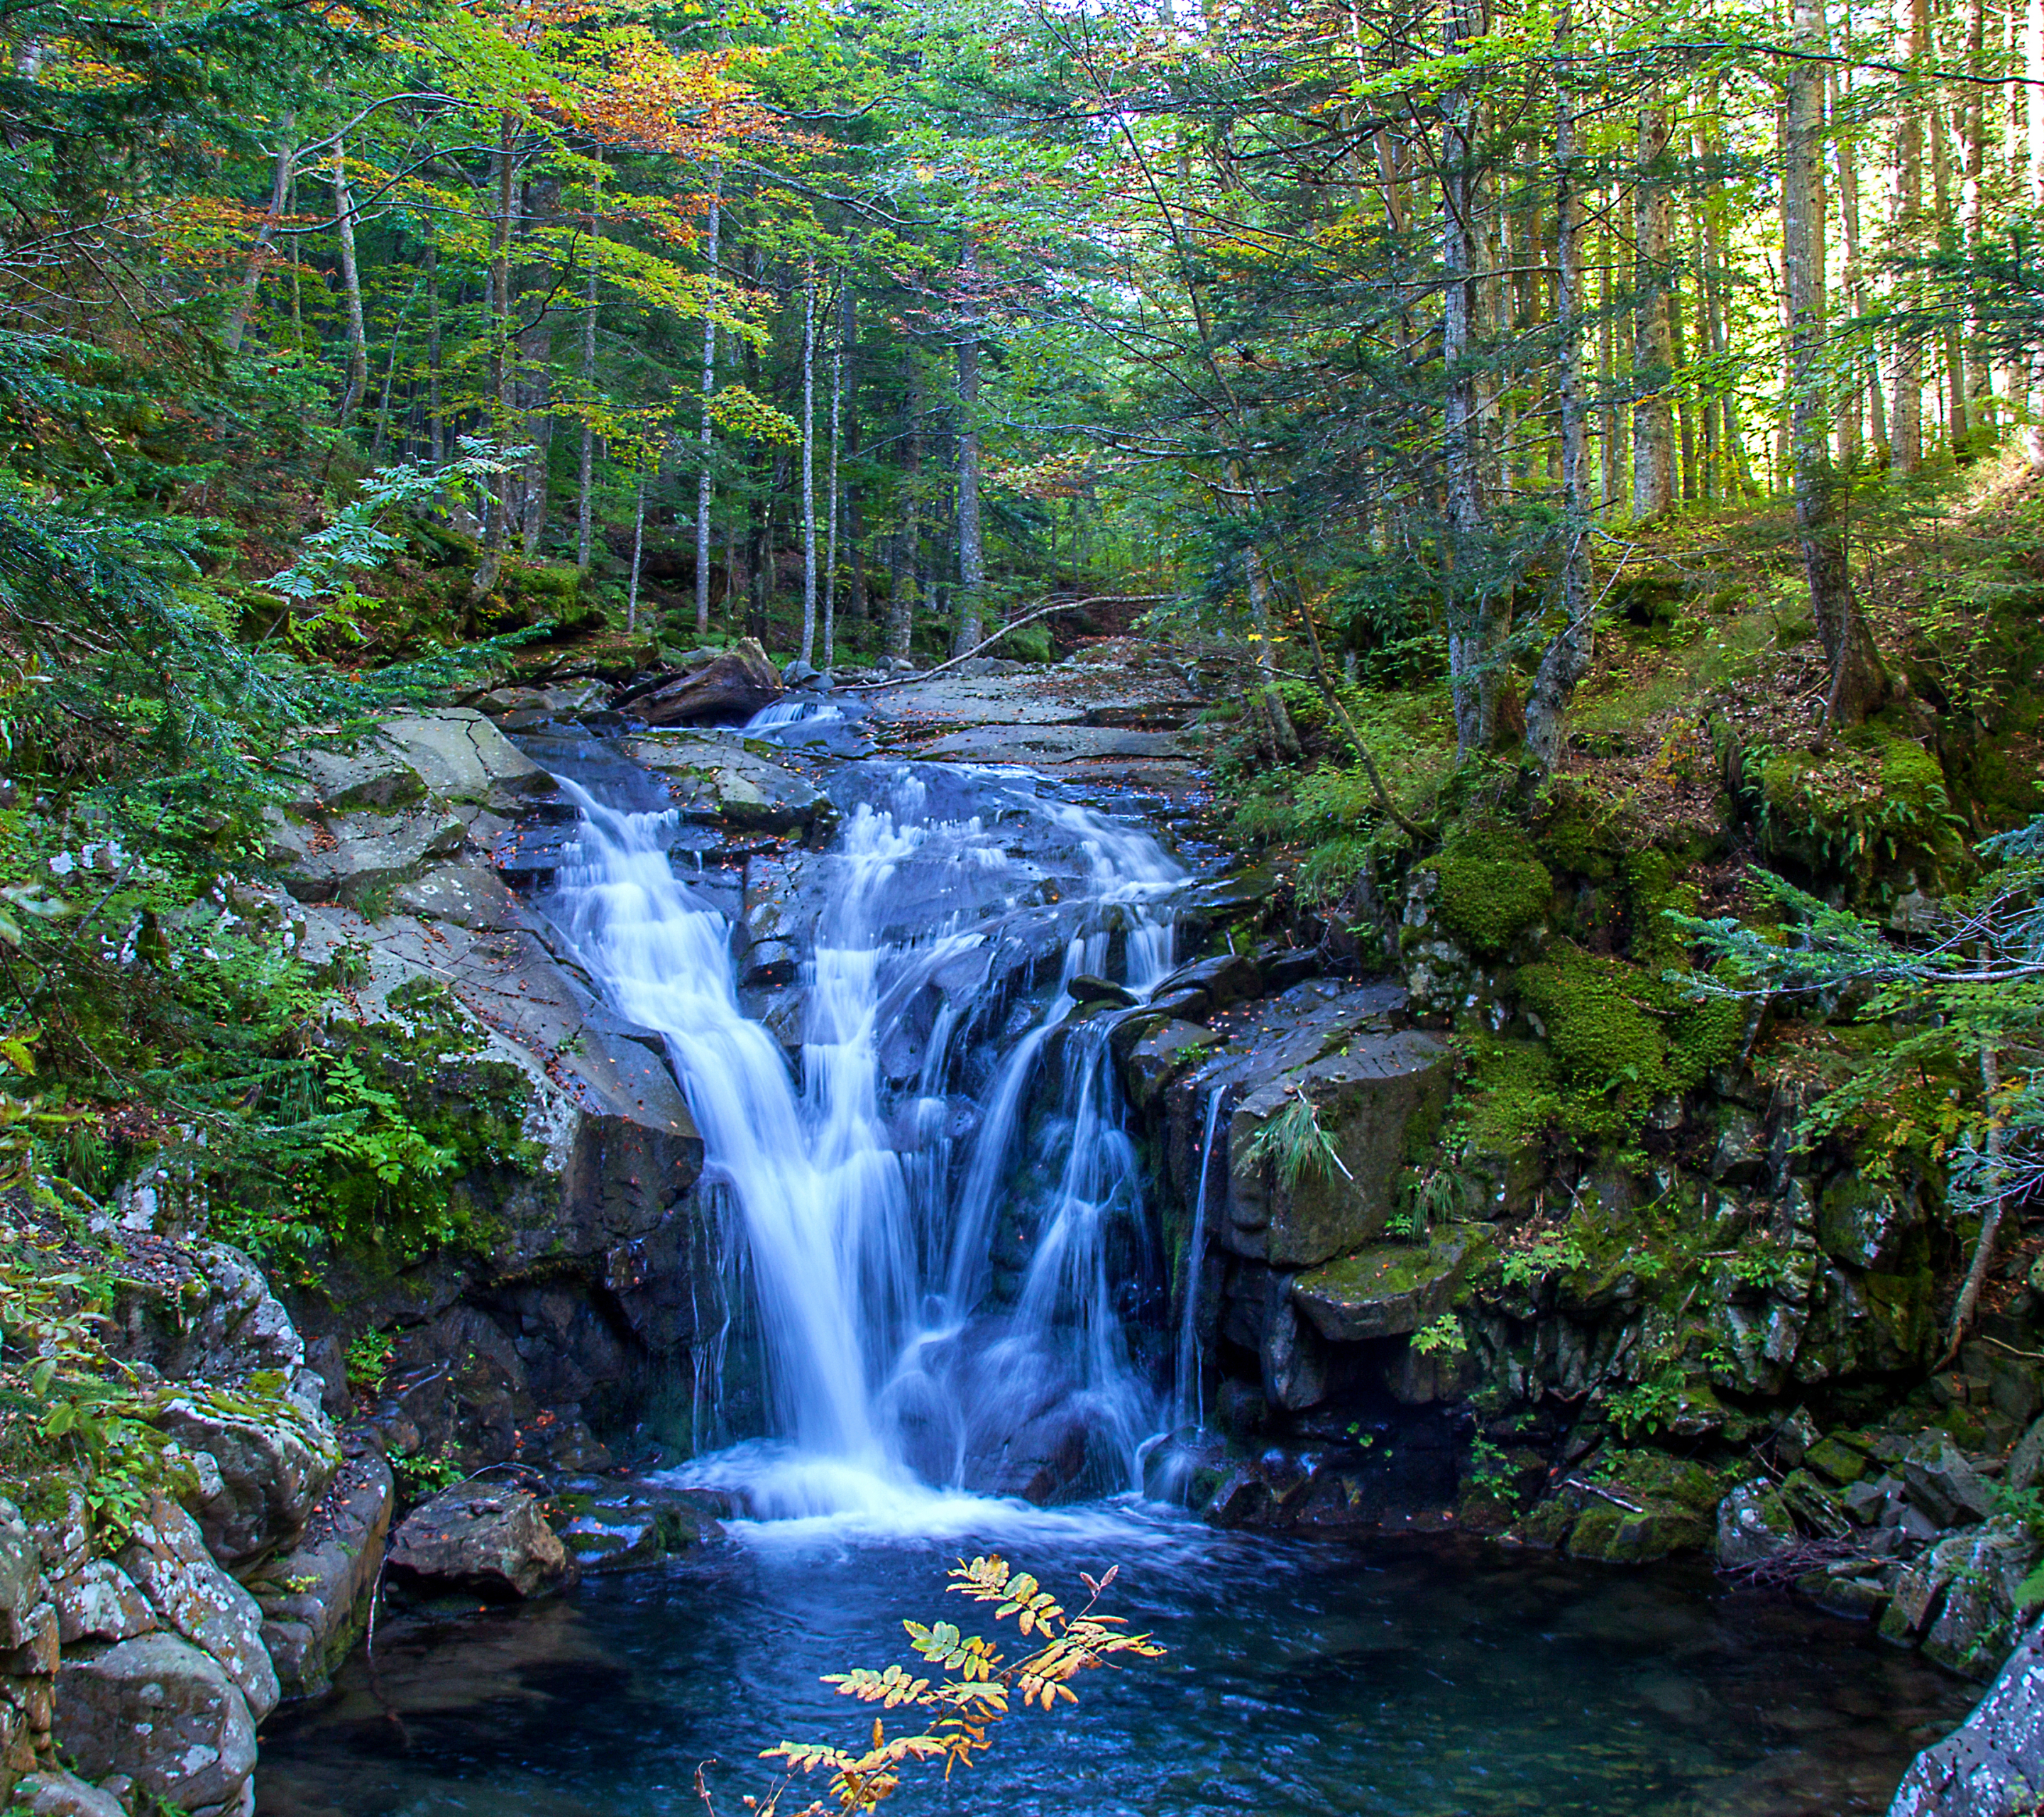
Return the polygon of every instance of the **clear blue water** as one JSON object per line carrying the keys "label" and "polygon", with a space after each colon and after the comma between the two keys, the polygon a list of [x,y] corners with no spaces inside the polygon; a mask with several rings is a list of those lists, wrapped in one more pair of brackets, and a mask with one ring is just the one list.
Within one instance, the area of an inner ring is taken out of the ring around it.
{"label": "clear blue water", "polygon": [[958,1554],[997,1550],[1062,1589],[1119,1562],[1111,1600],[1171,1650],[1165,1659],[1084,1679],[1078,1707],[1012,1718],[992,1754],[968,1776],[911,1779],[889,1811],[1079,1817],[1319,1817],[1325,1812],[1423,1817],[1829,1814],[1883,1810],[1911,1754],[1957,1722],[1977,1694],[1857,1627],[1679,1565],[1623,1572],[1462,1542],[1386,1541],[1362,1546],[1214,1534],[1134,1509],[1030,1516],[1011,1531],[910,1540],[767,1531],[653,1571],[590,1581],[571,1595],[516,1610],[382,1623],[373,1669],[358,1650],[328,1700],[271,1724],[258,1784],[263,1817],[638,1817],[700,1811],[691,1784],[702,1760],[720,1813],[773,1787],[758,1753],[779,1738],[856,1742],[870,1716],[816,1681],[849,1663],[910,1662],[898,1620],[965,1612],[942,1586]]}

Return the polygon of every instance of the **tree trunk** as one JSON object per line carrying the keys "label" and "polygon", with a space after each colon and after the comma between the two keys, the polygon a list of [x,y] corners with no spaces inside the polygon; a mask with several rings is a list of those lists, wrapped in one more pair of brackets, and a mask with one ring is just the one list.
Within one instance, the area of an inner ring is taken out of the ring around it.
{"label": "tree trunk", "polygon": [[[710,521],[713,498],[712,455],[713,438],[712,404],[716,386],[716,325],[713,317],[706,311],[704,321],[696,524],[696,626],[698,639],[706,636],[709,628]],[[721,212],[721,167],[713,166],[712,191],[708,215],[705,251],[706,267],[710,275],[716,276],[719,268],[719,239]]]}
{"label": "tree trunk", "polygon": [[[498,146],[494,158],[496,197],[489,277],[490,340],[488,404],[491,439],[500,450],[505,444],[511,417],[510,288],[509,244],[512,233],[516,169],[517,117],[507,110],[500,114]],[[482,559],[471,583],[471,596],[480,600],[496,587],[509,536],[515,477],[508,471],[498,475],[490,501]]]}
{"label": "tree trunk", "polygon": [[636,636],[638,597],[640,582],[645,509],[645,481],[644,455],[641,453],[636,473],[634,530],[632,555],[628,584],[627,628],[628,636]]}
{"label": "tree trunk", "polygon": [[[1985,67],[1985,0],[1967,0],[1966,65],[1969,80],[1958,113],[1962,122],[1961,227],[1968,253],[1978,255],[1985,236],[1985,186],[1987,181],[1987,98],[1991,88]],[[1991,438],[1996,424],[1992,359],[1981,327],[1977,287],[1970,290],[1965,357],[1968,418],[1973,432]]]}
{"label": "tree trunk", "polygon": [[352,422],[366,390],[368,376],[367,347],[354,227],[354,204],[346,173],[344,143],[337,137],[332,152],[332,182],[348,349],[348,380],[338,421],[344,432]]}
{"label": "tree trunk", "polygon": [[[1819,175],[1823,125],[1822,63],[1815,58],[1790,60],[1785,73],[1788,100],[1781,202],[1784,277],[1789,317],[1788,370],[1794,510],[1813,611],[1833,673],[1828,712],[1833,723],[1857,724],[1879,704],[1886,690],[1879,661],[1854,601],[1831,455],[1830,414],[1826,393],[1823,203]],[[1797,37],[1812,52],[1822,52],[1823,0],[1794,0]]]}
{"label": "tree trunk", "polygon": [[1525,747],[1543,772],[1551,770],[1562,751],[1567,703],[1591,661],[1594,603],[1588,542],[1591,520],[1587,478],[1587,410],[1583,387],[1583,197],[1573,76],[1566,60],[1572,34],[1571,8],[1565,0],[1556,20],[1555,41],[1562,59],[1555,75],[1556,253],[1558,275],[1557,355],[1562,469],[1562,627],[1545,651],[1527,702]]}
{"label": "tree trunk", "polygon": [[804,555],[801,631],[799,657],[803,663],[813,666],[817,625],[817,544],[814,478],[816,295],[815,262],[813,254],[805,263],[803,336],[801,350],[802,390],[801,500]]}
{"label": "tree trunk", "polygon": [[[1893,211],[1889,226],[1891,253],[1903,256],[1920,250],[1923,206],[1923,128],[1918,96],[1906,88],[1902,91],[1894,140]],[[1922,462],[1922,398],[1923,379],[1920,348],[1912,336],[1897,336],[1894,354],[1890,436],[1892,471],[1904,477],[1917,472]],[[1897,0],[1896,48],[1898,58],[1912,56],[1915,49],[1914,0]],[[1907,305],[1920,285],[1913,277],[1898,281],[1896,302]]]}
{"label": "tree trunk", "polygon": [[1674,358],[1666,301],[1669,266],[1669,202],[1662,165],[1671,137],[1669,115],[1664,108],[1652,108],[1639,115],[1636,144],[1637,167],[1634,210],[1635,240],[1634,384],[1639,394],[1632,409],[1633,509],[1635,518],[1646,521],[1668,515],[1674,504],[1673,423],[1669,389]]}
{"label": "tree trunk", "polygon": [[[856,461],[859,451],[861,424],[858,406],[859,378],[856,300],[847,271],[843,288],[843,351],[844,360],[844,451],[847,459]],[[863,624],[870,616],[865,563],[862,555],[861,495],[856,484],[847,483],[844,488],[846,554],[849,571],[847,617]]]}
{"label": "tree trunk", "polygon": [[426,279],[428,310],[427,396],[428,445],[431,460],[437,467],[446,459],[446,433],[441,387],[443,353],[440,300],[437,237],[429,221],[426,259]]}
{"label": "tree trunk", "polygon": [[824,580],[822,638],[823,666],[827,672],[833,667],[835,657],[835,617],[840,512],[840,448],[842,412],[844,352],[841,338],[832,351],[828,478],[828,531]]}
{"label": "tree trunk", "polygon": [[[550,502],[552,373],[548,298],[555,291],[555,271],[550,259],[534,256],[521,262],[516,291],[521,302],[536,295],[540,298],[530,321],[521,332],[513,384],[518,409],[518,438],[532,450],[524,458],[521,489],[521,539],[523,554],[530,559],[540,553]],[[539,244],[531,232],[535,224],[553,217],[559,201],[559,180],[527,181],[521,187],[520,214],[528,247]]]}
{"label": "tree trunk", "polygon": [[1620,481],[1624,466],[1620,413],[1616,401],[1611,259],[1612,244],[1608,232],[1600,231],[1599,239],[1599,378],[1602,400],[1599,460],[1601,509],[1608,517],[1617,510],[1621,494]]}
{"label": "tree trunk", "polygon": [[905,502],[898,547],[901,559],[891,585],[886,628],[886,651],[891,663],[908,660],[912,640],[913,614],[918,599],[917,577],[920,571],[920,503],[919,494],[924,452],[924,381],[920,364],[911,352],[907,405],[908,416],[902,481]]}
{"label": "tree trunk", "polygon": [[[1484,527],[1475,349],[1477,263],[1475,106],[1467,82],[1454,86],[1443,99],[1442,254],[1446,281],[1443,290],[1443,349],[1446,380],[1444,430],[1447,532],[1453,572],[1449,582],[1449,668],[1459,755],[1488,752],[1494,741],[1500,648],[1509,621],[1481,568],[1480,540]],[[1450,57],[1482,29],[1472,0],[1448,0],[1443,12],[1443,50]]]}
{"label": "tree trunk", "polygon": [[279,123],[279,142],[271,203],[255,239],[241,293],[228,323],[225,339],[229,352],[238,351],[258,296],[263,270],[267,263],[277,225],[282,217],[294,173],[295,155],[295,113],[287,111]]}
{"label": "tree trunk", "polygon": [[[1927,119],[1938,247],[1947,254],[1959,250],[1954,212],[1944,109],[1934,89]],[[1946,389],[1947,440],[1954,455],[1963,453],[1971,431],[1967,412],[1963,336],[1959,323],[1948,321],[1943,332]],[[1936,52],[1928,0],[1912,0],[1912,58],[1926,71],[1934,63]]]}
{"label": "tree trunk", "polygon": [[579,449],[577,509],[577,565],[585,574],[590,567],[593,540],[596,351],[602,221],[601,178],[592,188],[588,245],[588,267],[581,328],[579,374],[584,413]]}
{"label": "tree trunk", "polygon": [[977,247],[970,225],[962,235],[959,274],[964,311],[957,351],[959,423],[955,440],[959,585],[954,655],[974,648],[981,640],[985,569],[980,505],[980,434],[978,421],[980,384]]}

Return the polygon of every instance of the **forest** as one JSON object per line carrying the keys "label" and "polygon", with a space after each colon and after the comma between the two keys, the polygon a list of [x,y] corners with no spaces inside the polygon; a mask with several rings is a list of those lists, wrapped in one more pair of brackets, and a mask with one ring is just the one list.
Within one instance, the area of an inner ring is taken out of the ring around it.
{"label": "forest", "polygon": [[[738,1807],[738,1761],[765,1808],[870,1810],[987,1752],[1012,1688],[1041,1708],[985,1769],[1001,1804],[1093,1817],[1141,1777],[1158,1812],[1349,1811],[1394,1757],[1456,1810],[1845,1811],[1985,1817],[1955,1786],[1977,1755],[2011,1814],[2044,1786],[2044,0],[1677,0],[1660,10],[1550,0],[8,0],[0,12],[0,1811],[280,1817]],[[906,1623],[917,1665],[820,1669],[932,1608],[932,1545],[1031,1650]],[[847,1751],[841,1695],[889,1712]]]}

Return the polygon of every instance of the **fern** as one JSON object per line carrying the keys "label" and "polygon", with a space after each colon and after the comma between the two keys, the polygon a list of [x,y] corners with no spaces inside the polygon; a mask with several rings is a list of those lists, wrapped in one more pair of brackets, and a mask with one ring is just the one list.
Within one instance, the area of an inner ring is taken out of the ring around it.
{"label": "fern", "polygon": [[1271,1161],[1287,1191],[1294,1190],[1307,1178],[1331,1180],[1338,1171],[1343,1178],[1353,1178],[1318,1120],[1315,1107],[1298,1087],[1293,1087],[1290,1103],[1265,1122],[1243,1148],[1243,1158],[1253,1165]]}

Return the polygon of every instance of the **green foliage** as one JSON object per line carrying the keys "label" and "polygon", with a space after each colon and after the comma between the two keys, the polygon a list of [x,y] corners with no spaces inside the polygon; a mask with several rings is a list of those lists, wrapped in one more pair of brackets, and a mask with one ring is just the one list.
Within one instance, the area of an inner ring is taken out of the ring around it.
{"label": "green foliage", "polygon": [[1565,1231],[1542,1231],[1527,1247],[1507,1250],[1501,1262],[1501,1279],[1508,1289],[1533,1286],[1555,1273],[1579,1271],[1589,1265],[1589,1254],[1576,1234]]}
{"label": "green foliage", "polygon": [[1652,1379],[1607,1395],[1602,1403],[1606,1415],[1627,1442],[1642,1434],[1658,1433],[1681,1410],[1683,1402],[1683,1385],[1679,1374],[1670,1369]]}
{"label": "green foliage", "polygon": [[382,1331],[367,1331],[358,1335],[348,1343],[346,1351],[347,1379],[350,1386],[374,1394],[378,1391],[395,1350],[394,1339]]}
{"label": "green foliage", "polygon": [[1316,1108],[1303,1091],[1294,1087],[1285,1106],[1264,1121],[1243,1148],[1241,1159],[1250,1166],[1272,1163],[1287,1190],[1296,1190],[1303,1181],[1332,1179],[1338,1171],[1343,1177],[1350,1177],[1331,1140],[1320,1124]]}
{"label": "green foliage", "polygon": [[1881,870],[1908,865],[1927,875],[1958,859],[1963,820],[1954,813],[1942,767],[1925,747],[1874,721],[1841,736],[1818,755],[1801,749],[1748,751],[1741,772],[1764,852],[1822,874],[1838,872],[1865,882]]}
{"label": "green foliage", "polygon": [[1440,1354],[1450,1358],[1459,1357],[1467,1352],[1468,1342],[1460,1320],[1451,1313],[1444,1313],[1414,1333],[1411,1340],[1413,1349],[1424,1355]]}
{"label": "green foliage", "polygon": [[1506,951],[1519,935],[1546,916],[1553,905],[1553,878],[1524,834],[1514,828],[1479,826],[1459,831],[1451,837],[1431,865],[1439,881],[1439,912],[1443,926],[1481,955],[1496,956]]}

